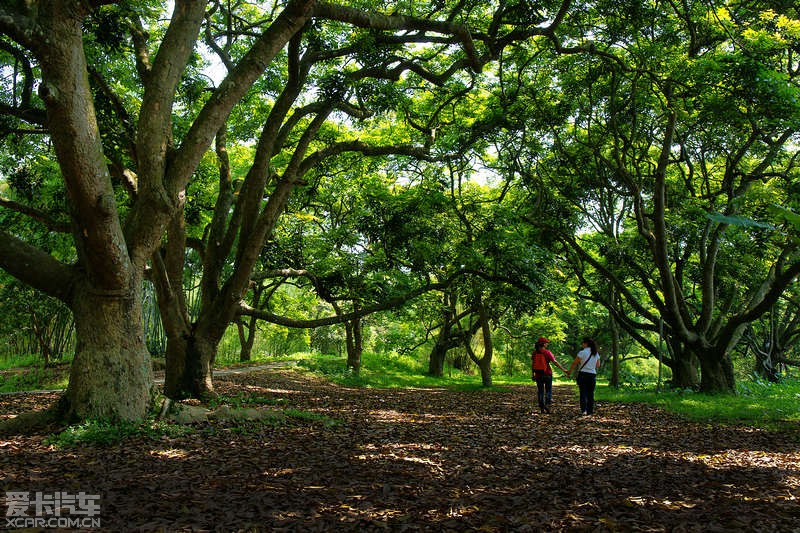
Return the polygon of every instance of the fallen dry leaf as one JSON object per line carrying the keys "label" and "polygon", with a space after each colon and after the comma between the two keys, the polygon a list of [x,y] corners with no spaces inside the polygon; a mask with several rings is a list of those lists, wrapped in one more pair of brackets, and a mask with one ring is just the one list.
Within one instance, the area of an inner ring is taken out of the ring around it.
{"label": "fallen dry leaf", "polygon": [[[45,433],[0,438],[0,476],[5,491],[83,491],[101,495],[102,527],[109,530],[339,531],[414,530],[451,531],[569,530],[574,531],[796,531],[800,522],[800,457],[796,431],[779,434],[747,427],[727,427],[693,423],[644,405],[601,404],[595,417],[579,419],[573,388],[556,386],[553,415],[534,415],[534,388],[513,386],[506,391],[459,392],[442,389],[386,390],[344,388],[292,372],[263,371],[221,377],[216,386],[222,395],[256,394],[277,402],[270,409],[292,409],[324,415],[341,423],[328,425],[313,419],[250,427],[248,432],[210,422],[187,435],[161,438],[133,437],[115,445],[62,449],[44,445]],[[0,398],[0,413],[12,415],[56,399],[54,395],[8,395]]]}

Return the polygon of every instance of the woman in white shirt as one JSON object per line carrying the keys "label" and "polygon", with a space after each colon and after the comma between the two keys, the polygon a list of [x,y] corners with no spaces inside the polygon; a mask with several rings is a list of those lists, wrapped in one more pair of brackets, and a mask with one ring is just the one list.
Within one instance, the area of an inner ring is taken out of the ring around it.
{"label": "woman in white shirt", "polygon": [[580,406],[582,415],[592,415],[594,408],[594,392],[596,385],[596,378],[597,370],[600,365],[600,357],[598,353],[595,341],[590,338],[584,338],[582,342],[582,350],[579,351],[571,365],[567,375],[571,375],[575,368],[578,368],[577,384],[578,384],[580,396]]}

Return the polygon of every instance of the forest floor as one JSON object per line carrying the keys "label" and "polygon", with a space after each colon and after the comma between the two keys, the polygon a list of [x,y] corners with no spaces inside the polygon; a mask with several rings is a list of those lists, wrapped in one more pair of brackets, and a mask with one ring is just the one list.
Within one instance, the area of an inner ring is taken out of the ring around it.
{"label": "forest floor", "polygon": [[[356,389],[339,386],[288,369],[275,369],[217,376],[216,387],[223,398],[255,401],[256,408],[294,413],[273,423],[197,423],[187,434],[133,435],[115,443],[60,447],[47,444],[55,428],[0,437],[0,480],[5,491],[77,494],[80,490],[100,497],[102,530],[126,531],[686,531],[800,531],[800,428],[778,431],[692,422],[645,405],[600,404],[594,417],[578,417],[574,387],[556,386],[553,415],[535,414],[533,386],[469,392],[444,389]],[[44,408],[57,394],[20,394],[0,396],[0,413],[5,419],[26,411]]]}

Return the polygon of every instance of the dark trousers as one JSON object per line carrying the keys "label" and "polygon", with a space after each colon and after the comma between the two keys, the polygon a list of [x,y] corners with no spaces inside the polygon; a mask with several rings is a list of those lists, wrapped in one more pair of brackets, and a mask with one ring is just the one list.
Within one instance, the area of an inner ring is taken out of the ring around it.
{"label": "dark trousers", "polygon": [[579,372],[577,380],[580,396],[580,408],[582,413],[593,414],[594,406],[594,393],[596,385],[596,374],[585,372]]}
{"label": "dark trousers", "polygon": [[544,409],[552,403],[552,384],[553,380],[552,375],[537,372],[535,375],[537,390],[538,403],[540,408]]}

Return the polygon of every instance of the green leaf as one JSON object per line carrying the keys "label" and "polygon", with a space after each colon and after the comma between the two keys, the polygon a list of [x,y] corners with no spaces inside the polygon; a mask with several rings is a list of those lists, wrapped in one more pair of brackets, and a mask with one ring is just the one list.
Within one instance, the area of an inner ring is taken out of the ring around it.
{"label": "green leaf", "polygon": [[787,223],[793,226],[800,231],[800,214],[798,214],[788,208],[779,205],[775,205],[770,206],[770,213],[778,217],[782,221]]}
{"label": "green leaf", "polygon": [[739,216],[729,216],[718,213],[711,213],[707,215],[709,219],[718,223],[742,227],[752,227],[766,229],[775,229],[775,227],[771,224],[754,220],[750,218]]}

